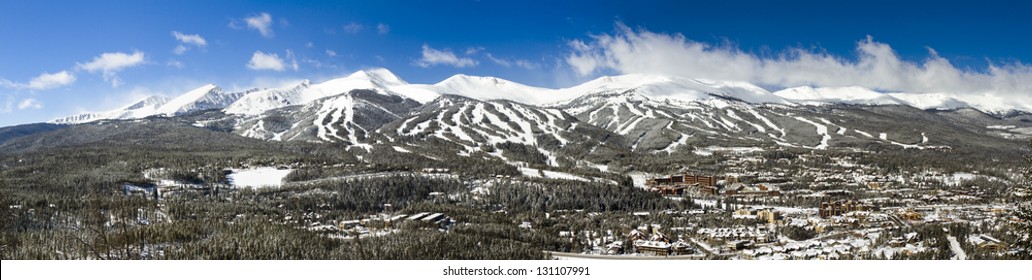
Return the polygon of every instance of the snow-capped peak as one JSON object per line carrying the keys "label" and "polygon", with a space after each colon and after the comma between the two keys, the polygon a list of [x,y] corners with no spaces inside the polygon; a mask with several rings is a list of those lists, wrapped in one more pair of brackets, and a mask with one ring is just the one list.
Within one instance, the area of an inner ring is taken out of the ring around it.
{"label": "snow-capped peak", "polygon": [[444,94],[452,94],[484,101],[502,99],[532,105],[562,105],[588,94],[606,94],[607,98],[620,98],[612,93],[631,93],[641,96],[629,98],[691,102],[724,98],[735,99],[754,104],[772,103],[789,105],[802,104],[810,105],[843,104],[886,105],[894,104],[907,105],[923,109],[950,109],[970,107],[989,113],[1007,112],[1011,110],[1032,111],[1032,103],[1022,100],[1008,100],[995,94],[907,93],[884,93],[861,87],[817,87],[804,86],[785,89],[772,93],[751,83],[736,81],[718,81],[649,74],[631,74],[601,77],[572,87],[557,89],[534,87],[495,77],[483,77],[457,74],[435,84],[410,84],[385,68],[374,68],[355,72],[350,75],[317,83],[306,80],[284,88],[256,89],[240,92],[226,92],[213,84],[208,84],[173,98],[155,97],[142,100],[109,112],[81,114],[53,121],[63,123],[76,123],[109,118],[138,118],[153,115],[176,115],[200,110],[221,109],[230,114],[256,115],[274,109],[296,105],[304,105],[323,98],[344,94],[357,89],[371,90],[384,95],[399,95],[425,104]]}
{"label": "snow-capped peak", "polygon": [[808,86],[789,88],[775,92],[774,95],[803,104],[812,105],[835,104],[842,104],[887,105],[908,104],[890,95],[874,91],[870,89],[856,86],[846,87],[828,87],[816,88]]}
{"label": "snow-capped peak", "polygon": [[169,102],[171,99],[167,97],[161,96],[150,96],[127,106],[121,110],[126,111],[135,110],[149,108],[153,110]]}
{"label": "snow-capped peak", "polygon": [[157,114],[174,115],[178,113],[189,111],[196,107],[195,102],[201,102],[207,99],[217,99],[219,94],[223,93],[222,89],[213,84],[208,84],[189,91],[172,99],[157,109],[155,113]]}
{"label": "snow-capped peak", "polygon": [[408,84],[408,83],[390,71],[384,68],[372,68],[374,69],[363,70],[355,72],[347,77],[349,79],[367,80],[382,87],[387,87]]}
{"label": "snow-capped peak", "polygon": [[745,82],[725,81],[715,81],[646,74],[628,74],[617,76],[605,76],[573,87],[557,90],[571,96],[576,96],[593,93],[616,92],[632,90],[636,93],[646,97],[660,100],[669,99],[683,101],[693,101],[713,98],[713,95],[736,99],[755,104],[770,103],[789,104],[791,103],[757,86]]}
{"label": "snow-capped peak", "polygon": [[539,104],[557,101],[556,98],[563,98],[552,95],[550,89],[534,87],[494,77],[484,77],[464,75],[460,74],[451,77],[434,85],[438,89],[440,93],[455,94],[481,100],[506,99],[512,101],[529,104]]}

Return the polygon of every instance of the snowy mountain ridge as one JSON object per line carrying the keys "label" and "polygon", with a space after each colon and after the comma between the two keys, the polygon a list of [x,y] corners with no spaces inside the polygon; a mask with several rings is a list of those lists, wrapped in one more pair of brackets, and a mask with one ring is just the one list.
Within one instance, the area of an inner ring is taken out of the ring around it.
{"label": "snowy mountain ridge", "polygon": [[309,104],[315,100],[338,95],[357,89],[371,90],[384,95],[399,96],[425,104],[445,94],[453,94],[480,100],[505,100],[540,106],[558,106],[583,96],[595,93],[633,91],[652,100],[672,100],[688,102],[717,98],[733,99],[753,104],[812,105],[816,106],[838,104],[881,105],[904,105],[922,109],[956,109],[970,107],[987,113],[999,115],[1014,111],[1032,112],[1032,100],[1008,100],[991,94],[975,95],[960,95],[944,93],[884,93],[861,87],[795,87],[772,92],[750,83],[737,81],[717,81],[645,74],[632,74],[602,77],[568,88],[553,89],[529,86],[499,78],[455,75],[435,84],[410,84],[386,69],[377,68],[355,72],[347,76],[318,83],[304,80],[295,85],[281,88],[252,89],[239,92],[226,92],[214,84],[205,85],[172,98],[154,97],[139,101],[119,109],[106,112],[78,114],[51,121],[55,123],[81,123],[104,119],[130,119],[158,115],[172,116],[201,110],[222,109],[225,113],[235,115],[259,115],[268,111],[290,106]]}

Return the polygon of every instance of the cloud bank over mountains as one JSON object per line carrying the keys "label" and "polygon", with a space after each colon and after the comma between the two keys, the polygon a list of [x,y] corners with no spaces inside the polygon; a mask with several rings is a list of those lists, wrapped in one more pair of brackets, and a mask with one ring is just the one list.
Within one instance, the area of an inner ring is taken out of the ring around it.
{"label": "cloud bank over mountains", "polygon": [[918,62],[905,61],[887,44],[876,41],[870,36],[857,42],[855,60],[823,52],[792,48],[772,56],[763,56],[743,51],[734,47],[719,46],[691,40],[680,34],[655,33],[644,29],[633,29],[618,22],[616,31],[610,34],[592,35],[589,40],[573,40],[568,43],[570,50],[563,59],[580,76],[590,76],[609,71],[621,74],[645,73],[709,79],[745,81],[766,86],[784,88],[802,86],[831,87],[861,86],[887,92],[942,93],[965,95],[985,95],[1006,96],[1027,99],[1032,95],[1032,67],[1018,62],[1010,64],[992,64],[984,71],[957,68],[930,48],[928,57]]}

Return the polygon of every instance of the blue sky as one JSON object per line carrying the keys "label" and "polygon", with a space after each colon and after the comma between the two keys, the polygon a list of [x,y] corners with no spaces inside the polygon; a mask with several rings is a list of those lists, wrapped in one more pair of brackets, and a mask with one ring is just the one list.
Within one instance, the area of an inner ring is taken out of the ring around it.
{"label": "blue sky", "polygon": [[[603,75],[645,72],[713,79],[744,80],[772,89],[803,85],[831,86],[860,85],[887,91],[957,91],[961,93],[1000,92],[1029,99],[1032,56],[1032,4],[1028,1],[969,1],[965,2],[875,1],[844,3],[837,1],[293,1],[0,1],[0,126],[43,121],[80,112],[109,110],[149,95],[174,95],[212,82],[228,90],[279,86],[303,78],[318,82],[370,67],[386,67],[410,83],[435,83],[457,73],[499,77],[534,86],[565,87]],[[820,74],[831,70],[835,77]]]}

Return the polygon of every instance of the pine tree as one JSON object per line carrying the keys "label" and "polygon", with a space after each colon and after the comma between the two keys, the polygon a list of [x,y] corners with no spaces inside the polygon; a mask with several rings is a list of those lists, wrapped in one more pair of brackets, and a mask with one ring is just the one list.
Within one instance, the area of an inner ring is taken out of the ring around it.
{"label": "pine tree", "polygon": [[[1032,201],[1027,197],[1032,194],[1032,139],[1030,139],[1028,145],[1030,153],[1025,156],[1026,164],[1024,173],[1023,191],[1025,195],[1019,203],[1016,214],[1023,222],[1018,225],[1019,232],[1032,233]],[[1022,250],[1020,258],[1025,259],[1032,257],[1032,239],[1028,235],[1021,237],[1014,245],[1014,249]]]}

